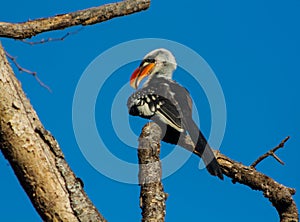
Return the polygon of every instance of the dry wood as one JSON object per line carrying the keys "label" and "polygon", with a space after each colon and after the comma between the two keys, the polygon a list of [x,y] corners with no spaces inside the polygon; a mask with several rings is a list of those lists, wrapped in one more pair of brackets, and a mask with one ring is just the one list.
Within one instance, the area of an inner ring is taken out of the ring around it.
{"label": "dry wood", "polygon": [[[215,151],[215,154],[223,172],[227,177],[231,178],[233,183],[237,182],[245,185],[249,187],[254,190],[262,191],[264,196],[269,199],[269,200],[276,209],[279,215],[281,222],[298,222],[299,220],[298,210],[295,202],[292,196],[296,193],[295,189],[287,187],[277,182],[270,177],[258,171],[254,167],[246,166],[239,162],[233,160],[217,151]],[[188,150],[199,156],[198,152],[194,152],[194,145],[190,137],[187,136],[182,138],[178,143],[179,145]],[[286,140],[283,141],[286,142]]]}
{"label": "dry wood", "polygon": [[142,222],[148,222],[152,221],[161,222],[165,221],[165,213],[166,209],[165,202],[167,195],[164,191],[161,179],[162,172],[160,160],[159,156],[160,152],[160,146],[161,130],[159,126],[153,123],[150,123],[145,125],[140,136],[139,141],[138,155],[139,161],[139,183],[141,187],[140,198],[140,206],[142,210]]}
{"label": "dry wood", "polygon": [[281,164],[284,165],[284,163],[275,153],[278,149],[283,148],[285,144],[289,139],[291,137],[287,136],[284,140],[281,141],[278,145],[261,156],[250,165],[250,166],[254,168],[263,160],[269,156],[271,156]]}
{"label": "dry wood", "polygon": [[[228,177],[231,178],[233,183],[237,182],[245,185],[254,190],[262,191],[264,196],[269,199],[269,200],[276,209],[279,215],[281,222],[299,222],[298,214],[298,210],[292,196],[296,193],[295,189],[287,187],[277,182],[273,179],[262,173],[257,171],[253,166],[246,166],[239,162],[233,160],[217,151],[214,151],[223,173]],[[157,190],[155,187],[160,185],[160,179],[161,169],[159,163],[160,140],[162,131],[156,123],[150,123],[145,125],[140,136],[139,151],[139,159],[141,150],[147,154],[143,156],[143,161],[139,163],[147,163],[148,170],[144,170],[144,174],[149,176],[148,180],[157,184],[157,185],[148,190],[141,189],[141,196],[145,195],[150,199],[146,206],[154,206],[153,209],[158,210],[160,216],[166,213],[161,209],[166,210],[160,206],[165,200],[167,196],[157,195],[163,197],[160,202],[155,201],[155,196],[154,194],[163,192],[163,190]],[[180,146],[197,155],[200,156],[194,149],[194,145],[190,137],[188,136],[182,136],[178,142]],[[151,212],[151,208],[147,209],[147,211],[143,209],[143,219],[148,218],[148,214],[145,212]],[[286,138],[274,149],[278,149],[277,147],[282,147],[287,140]],[[140,182],[143,189],[143,182],[147,180],[143,177],[142,181],[140,176]],[[140,167],[140,172],[144,168]],[[142,198],[142,203],[146,202]],[[153,221],[151,220],[142,220],[145,221]]]}
{"label": "dry wood", "polygon": [[87,25],[91,25],[109,20],[110,19],[134,13],[142,10],[146,10],[150,5],[150,0],[126,0],[118,2],[91,8],[87,9],[64,14],[62,14],[47,18],[42,18],[19,23],[0,22],[0,37],[12,38],[17,39],[23,39],[30,38],[40,33],[50,31],[68,28],[68,27],[80,25],[86,26]]}
{"label": "dry wood", "polygon": [[[45,130],[29,101],[26,97],[7,60],[2,46],[0,44],[0,149],[11,165],[22,186],[26,192],[32,203],[44,221],[105,221],[102,215],[98,212],[85,193],[82,187],[83,185],[81,179],[76,177],[66,162],[57,142],[49,132]],[[40,33],[50,31],[67,28],[72,26],[81,25],[85,26],[102,22],[113,18],[130,14],[147,9],[150,4],[150,0],[127,0],[110,4],[46,18],[42,18],[19,23],[0,22],[0,37],[19,39],[23,39],[30,38]],[[27,70],[16,64],[19,70],[28,72],[37,78],[36,73]],[[14,57],[10,56],[13,62],[15,62]],[[63,40],[67,35],[60,39]]]}
{"label": "dry wood", "polygon": [[76,177],[66,162],[57,142],[51,134],[45,130],[36,113],[27,99],[6,58],[5,52],[0,44],[0,149],[10,164],[32,203],[44,221],[106,221],[93,205],[85,193],[82,187],[81,180]]}

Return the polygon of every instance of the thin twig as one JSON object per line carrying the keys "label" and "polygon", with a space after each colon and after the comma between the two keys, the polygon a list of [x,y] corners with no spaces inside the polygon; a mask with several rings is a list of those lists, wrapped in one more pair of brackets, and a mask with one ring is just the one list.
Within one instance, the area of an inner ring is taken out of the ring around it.
{"label": "thin twig", "polygon": [[286,142],[289,140],[290,136],[288,136],[283,140],[278,144],[278,145],[261,156],[249,166],[255,168],[257,165],[258,164],[263,160],[269,156],[271,156],[275,159],[281,164],[284,165],[284,163],[275,153],[278,149],[283,148]]}
{"label": "thin twig", "polygon": [[34,72],[22,67],[16,60],[16,57],[15,57],[11,55],[6,51],[5,52],[6,56],[11,60],[18,69],[20,72],[24,72],[29,74],[32,75],[41,86],[46,89],[50,92],[52,92],[51,88],[41,81],[37,75],[37,72]]}
{"label": "thin twig", "polygon": [[27,44],[32,45],[42,44],[44,43],[57,41],[61,41],[65,40],[68,36],[77,34],[77,33],[81,31],[84,27],[80,27],[80,28],[72,32],[67,32],[66,34],[59,38],[51,38],[51,37],[46,39],[42,39],[39,41],[28,41],[25,39],[21,39],[20,41]]}

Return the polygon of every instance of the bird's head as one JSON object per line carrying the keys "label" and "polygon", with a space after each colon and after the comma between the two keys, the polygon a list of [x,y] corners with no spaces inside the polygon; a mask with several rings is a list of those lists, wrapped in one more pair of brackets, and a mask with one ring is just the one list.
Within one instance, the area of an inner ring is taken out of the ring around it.
{"label": "bird's head", "polygon": [[177,66],[175,58],[171,52],[165,49],[161,48],[152,51],[145,56],[140,65],[133,73],[130,79],[130,85],[135,89],[137,89],[140,83],[145,77],[149,76],[149,78],[153,77],[154,76],[170,79],[172,78],[173,71],[175,70]]}

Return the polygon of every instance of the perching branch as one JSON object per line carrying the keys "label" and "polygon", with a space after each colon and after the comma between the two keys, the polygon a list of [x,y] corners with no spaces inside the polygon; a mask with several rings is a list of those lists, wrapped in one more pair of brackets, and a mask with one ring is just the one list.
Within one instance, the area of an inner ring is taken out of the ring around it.
{"label": "perching branch", "polygon": [[57,15],[52,17],[36,19],[20,23],[16,23],[0,22],[0,37],[3,37],[17,39],[23,39],[30,38],[40,33],[56,30],[59,30],[74,26],[81,25],[85,26],[94,24],[106,21],[113,18],[122,16],[134,13],[139,11],[146,10],[150,5],[150,0],[127,0],[91,8],[87,9],[64,14]]}
{"label": "perching branch", "polygon": [[[298,222],[298,211],[295,203],[292,196],[295,194],[296,190],[292,188],[287,187],[277,182],[273,179],[256,170],[255,168],[246,166],[238,162],[233,160],[222,154],[218,151],[215,151],[215,154],[223,172],[227,177],[232,178],[233,183],[237,182],[245,185],[249,187],[254,190],[258,190],[263,192],[264,196],[271,202],[276,209],[279,215],[281,222]],[[157,125],[153,123],[147,126],[147,134],[149,139],[148,144],[158,144],[157,140],[162,135],[157,135]],[[188,150],[199,156],[200,156],[198,152],[194,152],[194,144],[189,136],[184,136],[179,140],[177,144]],[[151,133],[155,133],[155,136],[149,134]],[[159,132],[161,133],[161,129]]]}
{"label": "perching branch", "polygon": [[160,151],[160,146],[161,130],[159,126],[153,123],[150,123],[145,125],[139,138],[138,159],[139,157],[139,183],[141,187],[140,198],[140,206],[142,210],[142,221],[145,222],[154,221],[161,222],[165,221],[165,212],[166,210],[165,201],[168,195],[164,192],[161,180],[162,171],[159,157]]}
{"label": "perching branch", "polygon": [[275,153],[278,149],[283,148],[285,144],[290,138],[288,135],[284,140],[283,140],[274,148],[270,150],[266,153],[261,156],[249,166],[255,168],[257,165],[258,164],[263,160],[269,156],[271,156],[275,158],[280,164],[284,165],[284,163]]}
{"label": "perching branch", "polygon": [[20,182],[38,213],[44,221],[69,221],[73,222],[86,221],[106,221],[103,217],[97,210],[85,193],[82,186],[81,180],[77,178],[65,160],[64,156],[57,142],[49,132],[45,130],[36,113],[27,99],[6,58],[5,52],[0,44],[0,145],[0,150],[9,162]]}

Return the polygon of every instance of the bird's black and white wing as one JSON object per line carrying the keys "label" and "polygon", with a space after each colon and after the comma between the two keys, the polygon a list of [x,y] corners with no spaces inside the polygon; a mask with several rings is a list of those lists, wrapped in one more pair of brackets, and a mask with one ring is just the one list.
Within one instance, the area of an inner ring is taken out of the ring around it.
{"label": "bird's black and white wing", "polygon": [[129,110],[129,114],[135,116],[140,116],[149,119],[153,118],[154,122],[156,120],[169,125],[175,129],[180,132],[184,131],[181,121],[182,117],[176,106],[168,99],[160,95],[154,93],[154,91],[150,89],[140,89],[130,97],[127,104]]}

